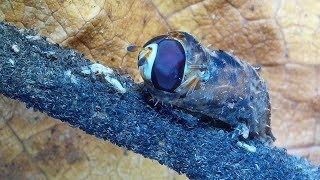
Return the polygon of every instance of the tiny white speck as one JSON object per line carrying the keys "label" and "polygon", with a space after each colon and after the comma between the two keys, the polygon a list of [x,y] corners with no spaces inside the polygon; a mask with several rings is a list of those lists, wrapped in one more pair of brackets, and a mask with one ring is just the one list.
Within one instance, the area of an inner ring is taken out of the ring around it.
{"label": "tiny white speck", "polygon": [[20,51],[18,45],[12,45],[12,50],[16,53],[18,53]]}
{"label": "tiny white speck", "polygon": [[36,35],[36,36],[35,36],[30,35],[26,36],[26,38],[34,41],[36,40],[40,40],[41,38],[41,37]]}
{"label": "tiny white speck", "polygon": [[72,83],[77,84],[78,82],[76,76],[73,75],[72,74],[70,78]]}
{"label": "tiny white speck", "polygon": [[247,139],[249,136],[249,132],[250,134],[249,129],[245,124],[242,128],[242,129],[241,133],[244,138]]}
{"label": "tiny white speck", "polygon": [[218,58],[218,56],[216,52],[217,51],[210,51],[210,55],[216,58]]}
{"label": "tiny white speck", "polygon": [[71,72],[71,70],[67,70],[65,73],[66,76],[70,77],[71,82],[75,84],[79,83],[77,81],[76,75],[75,77]]}
{"label": "tiny white speck", "polygon": [[67,70],[65,73],[66,76],[71,76],[71,70]]}
{"label": "tiny white speck", "polygon": [[87,67],[89,66],[85,66],[80,68],[82,69],[81,73],[86,74],[86,75],[91,74],[91,70]]}
{"label": "tiny white speck", "polygon": [[235,103],[228,103],[228,105],[227,105],[229,109],[233,109],[235,105]]}
{"label": "tiny white speck", "polygon": [[15,61],[11,59],[9,59],[9,62],[14,66],[15,65]]}

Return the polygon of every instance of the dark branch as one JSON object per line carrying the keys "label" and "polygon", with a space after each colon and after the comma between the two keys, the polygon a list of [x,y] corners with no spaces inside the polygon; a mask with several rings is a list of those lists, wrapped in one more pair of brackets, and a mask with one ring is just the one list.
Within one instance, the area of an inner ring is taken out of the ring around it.
{"label": "dark branch", "polygon": [[139,86],[127,78],[114,75],[124,86],[128,91],[123,94],[119,93],[108,83],[93,75],[82,74],[83,67],[93,64],[80,54],[72,50],[66,50],[54,44],[50,44],[42,38],[36,38],[32,32],[20,30],[4,24],[0,24],[0,93],[11,98],[23,101],[28,107],[32,107],[81,129],[87,133],[103,139],[109,140],[115,144],[158,161],[179,172],[186,173],[191,179],[232,179],[317,179],[320,173],[320,169],[310,165],[307,161],[288,155],[285,150],[266,147],[254,140],[247,142],[257,148],[256,152],[249,152],[236,145],[237,140],[231,137],[230,133],[210,126],[188,127],[182,123],[189,118],[183,114],[178,117],[179,111],[163,107],[160,111],[156,111],[147,104]]}

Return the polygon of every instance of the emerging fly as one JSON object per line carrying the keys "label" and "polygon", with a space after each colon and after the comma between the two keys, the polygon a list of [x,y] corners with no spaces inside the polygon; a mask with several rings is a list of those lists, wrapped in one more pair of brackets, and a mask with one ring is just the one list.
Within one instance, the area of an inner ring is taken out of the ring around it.
{"label": "emerging fly", "polygon": [[[148,90],[153,97],[163,102],[168,103],[191,112],[203,115],[227,123],[237,130],[241,129],[241,133],[243,137],[254,136],[265,142],[269,143],[274,141],[270,126],[270,105],[269,96],[265,82],[254,68],[249,63],[240,60],[232,54],[219,50],[209,50],[205,48],[191,35],[185,32],[171,32],[165,35],[158,36],[150,40],[141,48],[138,59],[138,67],[145,84]],[[133,46],[127,49],[133,51]]]}

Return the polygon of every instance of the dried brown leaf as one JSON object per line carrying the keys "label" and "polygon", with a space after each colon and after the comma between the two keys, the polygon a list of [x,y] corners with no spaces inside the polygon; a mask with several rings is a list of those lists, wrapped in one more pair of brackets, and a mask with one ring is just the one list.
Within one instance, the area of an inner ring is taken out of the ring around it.
{"label": "dried brown leaf", "polygon": [[[40,1],[2,0],[0,4],[0,20],[22,27],[33,29],[41,35],[46,36],[52,41],[67,47],[76,49],[91,59],[112,67],[120,68],[130,73],[136,81],[141,81],[136,68],[136,61],[137,53],[128,53],[125,48],[131,44],[141,45],[152,37],[173,30],[180,30],[192,33],[205,45],[210,48],[231,51],[238,56],[254,64],[263,64],[262,74],[268,83],[272,99],[272,125],[277,141],[277,145],[289,148],[299,148],[301,153],[318,164],[319,153],[314,153],[314,149],[320,146],[319,134],[320,130],[320,32],[319,28],[320,16],[320,2],[316,0],[298,1],[284,0],[280,1],[274,0],[204,0],[168,1],[154,0],[150,1],[142,0],[115,1],[99,0],[68,0],[62,1],[48,0]],[[8,172],[13,169],[21,168],[19,177],[23,177],[29,172],[40,179],[44,177],[55,178],[81,177],[95,179],[136,177],[153,178],[183,178],[155,162],[119,148],[108,142],[103,142],[51,119],[39,113],[33,113],[14,101],[1,97],[0,124],[0,140],[1,161],[0,168]]]}

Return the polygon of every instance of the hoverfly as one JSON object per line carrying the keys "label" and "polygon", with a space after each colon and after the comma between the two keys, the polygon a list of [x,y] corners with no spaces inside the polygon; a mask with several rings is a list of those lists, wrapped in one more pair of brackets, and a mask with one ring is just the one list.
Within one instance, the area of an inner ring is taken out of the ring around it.
{"label": "hoverfly", "polygon": [[185,110],[219,120],[229,124],[234,128],[247,129],[242,132],[243,137],[254,136],[265,142],[273,142],[275,138],[272,134],[270,126],[270,103],[268,91],[265,82],[253,66],[229,53],[221,50],[210,50],[202,46],[201,43],[190,34],[183,32],[177,31],[155,37],[148,41],[140,50],[138,58],[138,65],[139,71],[144,80],[144,84],[153,97],[165,103],[168,103]]}

